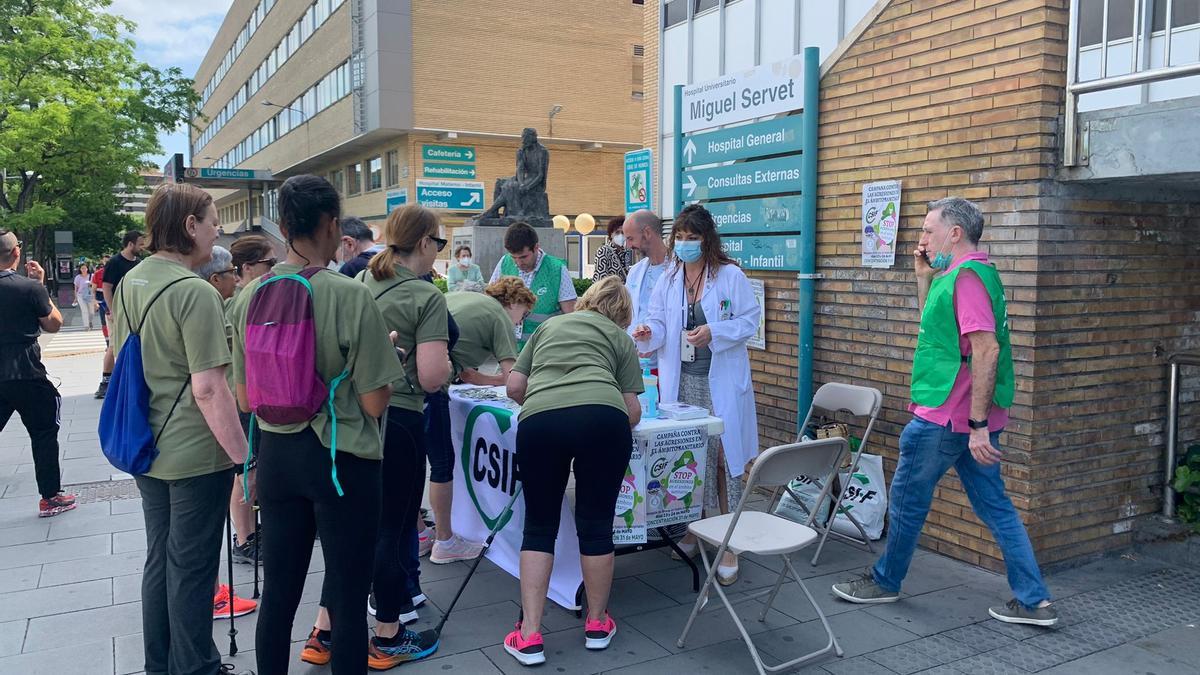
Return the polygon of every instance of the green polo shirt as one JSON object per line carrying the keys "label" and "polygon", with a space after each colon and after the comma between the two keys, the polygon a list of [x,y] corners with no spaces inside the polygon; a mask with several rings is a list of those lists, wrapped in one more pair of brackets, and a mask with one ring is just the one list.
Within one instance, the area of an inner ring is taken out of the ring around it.
{"label": "green polo shirt", "polygon": [[627,333],[603,315],[590,311],[578,311],[554,317],[542,323],[523,349],[513,369],[529,377],[526,395],[519,420],[540,412],[583,405],[609,405],[627,413],[622,393],[643,393],[644,386],[635,345]]}
{"label": "green polo shirt", "polygon": [[447,293],[445,302],[459,329],[460,335],[450,355],[456,370],[475,369],[492,357],[499,361],[518,358],[514,333],[514,324],[498,301],[484,293]]}
{"label": "green polo shirt", "polygon": [[[448,342],[448,314],[445,298],[436,286],[417,277],[405,267],[399,265],[395,267],[396,276],[377,281],[367,269],[360,273],[354,280],[366,288],[378,307],[387,331],[395,331],[398,335],[395,346],[403,348],[408,356],[404,364],[404,375],[394,382],[390,405],[416,412],[423,412],[425,391],[420,386],[417,370],[416,345],[430,342]],[[399,363],[393,351],[392,361]]]}
{"label": "green polo shirt", "polygon": [[[338,424],[338,449],[366,459],[378,460],[382,458],[378,422],[363,411],[358,398],[359,394],[377,390],[402,377],[402,371],[388,337],[388,332],[368,290],[362,284],[336,272],[320,272],[310,279],[316,334],[316,364],[319,375],[328,384],[346,370],[349,374],[336,389],[334,401]],[[233,357],[235,382],[245,384],[245,324],[249,305],[262,278],[250,282],[234,299],[231,318],[235,337]],[[327,404],[308,422],[289,425],[273,425],[258,421],[263,430],[279,433],[297,433],[312,427],[325,447],[331,447],[332,424]],[[271,270],[276,274],[296,274],[302,270],[299,265],[280,263]]]}
{"label": "green polo shirt", "polygon": [[[152,255],[127,273],[115,294],[111,326],[114,353],[119,353],[131,331],[145,318],[141,331],[143,371],[150,393],[150,428],[158,437],[158,455],[146,475],[161,480],[177,480],[210,474],[231,467],[232,463],[217,441],[196,404],[189,379],[190,374],[228,365],[231,360],[221,299],[215,288],[183,265]],[[152,298],[169,283],[182,279],[171,286],[146,310]],[[174,401],[183,389],[177,407]]]}

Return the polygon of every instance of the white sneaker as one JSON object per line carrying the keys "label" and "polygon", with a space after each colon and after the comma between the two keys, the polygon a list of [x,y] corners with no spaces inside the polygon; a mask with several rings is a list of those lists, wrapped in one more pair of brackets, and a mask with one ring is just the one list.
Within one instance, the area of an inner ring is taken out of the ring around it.
{"label": "white sneaker", "polygon": [[474,543],[463,539],[456,534],[449,539],[444,541],[439,540],[434,543],[429,559],[432,564],[446,564],[458,561],[472,560],[478,556],[483,549],[482,544]]}

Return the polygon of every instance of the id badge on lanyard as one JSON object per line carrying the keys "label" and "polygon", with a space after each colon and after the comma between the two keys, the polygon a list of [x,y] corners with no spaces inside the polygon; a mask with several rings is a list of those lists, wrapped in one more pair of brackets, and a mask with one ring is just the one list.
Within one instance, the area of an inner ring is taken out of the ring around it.
{"label": "id badge on lanyard", "polygon": [[688,304],[686,298],[686,283],[682,295],[682,304],[681,308],[682,316],[682,329],[680,335],[680,361],[690,363],[696,361],[695,347],[687,341],[688,311]]}

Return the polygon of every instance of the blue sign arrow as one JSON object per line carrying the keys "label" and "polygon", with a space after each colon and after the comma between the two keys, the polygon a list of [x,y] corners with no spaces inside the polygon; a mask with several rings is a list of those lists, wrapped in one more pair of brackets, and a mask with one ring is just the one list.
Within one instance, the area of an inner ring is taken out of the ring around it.
{"label": "blue sign arrow", "polygon": [[800,152],[802,148],[802,115],[792,115],[758,123],[700,133],[688,136],[683,147],[684,166],[700,165],[779,154]]}
{"label": "blue sign arrow", "polygon": [[683,199],[687,201],[707,200],[724,198],[801,192],[802,154],[772,159],[762,160],[705,169],[684,169],[681,185]]}

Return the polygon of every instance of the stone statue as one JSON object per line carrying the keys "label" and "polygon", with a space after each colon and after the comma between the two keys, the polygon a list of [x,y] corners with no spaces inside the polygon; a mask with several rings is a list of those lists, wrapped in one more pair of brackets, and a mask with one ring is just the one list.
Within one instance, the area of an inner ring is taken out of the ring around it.
{"label": "stone statue", "polygon": [[[534,226],[551,226],[546,185],[549,156],[548,150],[538,142],[536,129],[526,127],[522,133],[522,144],[516,154],[516,174],[510,177],[498,179],[495,184],[492,206],[476,219],[481,224],[507,225],[518,220],[523,220]],[[501,207],[505,213],[501,217]]]}

